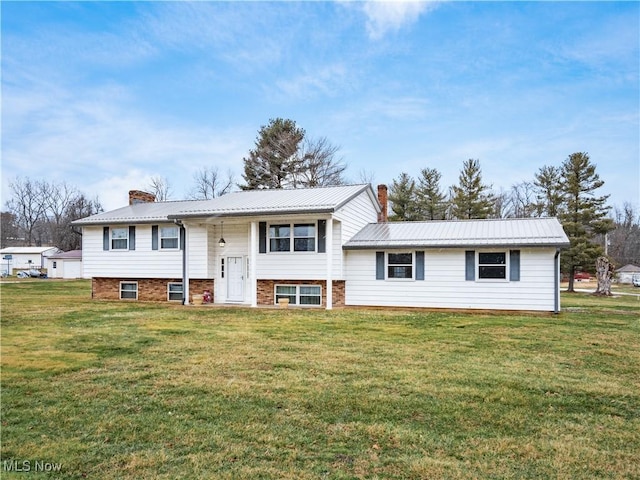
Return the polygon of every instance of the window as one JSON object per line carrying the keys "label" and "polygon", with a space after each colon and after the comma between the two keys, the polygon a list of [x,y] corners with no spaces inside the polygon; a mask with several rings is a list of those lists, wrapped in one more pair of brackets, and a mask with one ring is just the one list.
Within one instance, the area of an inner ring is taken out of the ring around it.
{"label": "window", "polygon": [[413,257],[412,253],[388,253],[387,270],[387,278],[392,279],[413,279]]}
{"label": "window", "polygon": [[57,268],[57,261],[53,261],[53,263],[52,268],[55,269]]}
{"label": "window", "polygon": [[111,250],[127,250],[129,247],[129,229],[125,227],[126,228],[111,228]]}
{"label": "window", "polygon": [[137,282],[120,282],[120,299],[128,299],[137,300],[138,292],[138,286]]}
{"label": "window", "polygon": [[269,228],[269,247],[271,252],[292,252],[291,246],[293,245],[293,252],[312,252],[316,251],[316,227],[315,223],[292,224],[271,225]]}
{"label": "window", "polygon": [[316,229],[315,224],[294,224],[294,251],[311,251],[311,252],[315,251],[315,233]]}
{"label": "window", "polygon": [[160,227],[160,249],[179,249],[179,228],[176,226],[170,226],[168,227]]}
{"label": "window", "polygon": [[506,279],[506,252],[480,252],[478,255],[478,279]]}
{"label": "window", "polygon": [[289,299],[289,303],[293,305],[297,303],[296,301],[297,297],[297,286],[291,286],[277,285],[276,288],[275,302],[276,304],[282,299]]}
{"label": "window", "polygon": [[322,303],[322,289],[320,285],[276,285],[275,290],[275,303],[277,304],[280,299],[289,299],[289,305],[314,306],[320,306]]}
{"label": "window", "polygon": [[299,297],[301,305],[321,305],[321,286],[299,286]]}
{"label": "window", "polygon": [[182,301],[184,297],[183,294],[183,284],[179,283],[170,282],[168,285],[168,301]]}
{"label": "window", "polygon": [[290,252],[290,238],[291,230],[290,225],[271,225],[269,229],[270,247],[270,251],[275,252]]}

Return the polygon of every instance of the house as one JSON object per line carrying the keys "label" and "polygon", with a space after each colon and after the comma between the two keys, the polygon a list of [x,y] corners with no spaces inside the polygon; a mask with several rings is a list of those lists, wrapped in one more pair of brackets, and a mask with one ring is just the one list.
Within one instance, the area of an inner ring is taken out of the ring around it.
{"label": "house", "polygon": [[62,252],[52,255],[47,258],[47,273],[49,278],[60,278],[69,279],[82,278],[82,250],[74,250],[66,252]]}
{"label": "house", "polygon": [[7,247],[0,250],[1,260],[0,267],[3,274],[10,275],[14,275],[20,271],[27,271],[34,269],[45,272],[47,264],[46,259],[60,250],[55,247]]}
{"label": "house", "polygon": [[285,299],[295,306],[338,307],[356,305],[559,311],[559,249],[569,243],[557,219],[482,220],[450,222],[387,223],[387,188],[379,185],[377,193],[368,184],[292,190],[259,190],[235,192],[207,201],[152,202],[132,190],[128,206],[73,222],[83,230],[83,276],[92,279],[93,298],[106,299],[182,302],[208,290],[215,304],[274,305]]}
{"label": "house", "polygon": [[628,264],[620,268],[615,271],[616,277],[618,283],[629,284],[633,282],[634,275],[636,276],[640,276],[640,267],[632,264]]}

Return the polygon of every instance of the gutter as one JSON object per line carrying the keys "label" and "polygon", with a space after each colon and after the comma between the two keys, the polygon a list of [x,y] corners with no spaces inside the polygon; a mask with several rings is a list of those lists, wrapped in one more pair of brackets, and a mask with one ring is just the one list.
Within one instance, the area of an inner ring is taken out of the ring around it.
{"label": "gutter", "polygon": [[406,242],[391,243],[363,244],[349,244],[349,242],[342,246],[342,250],[364,250],[387,249],[417,248],[428,249],[453,249],[476,248],[482,249],[485,248],[538,248],[568,246],[564,244],[552,243],[548,244],[542,243],[523,243],[519,242],[513,243],[470,243],[466,242],[462,243],[443,243],[439,244],[435,243],[424,243],[408,241]]}

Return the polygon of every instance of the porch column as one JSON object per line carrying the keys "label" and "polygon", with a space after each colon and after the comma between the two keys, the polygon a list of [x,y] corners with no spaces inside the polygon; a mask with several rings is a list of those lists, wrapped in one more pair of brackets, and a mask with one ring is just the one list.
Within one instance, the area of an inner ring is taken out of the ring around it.
{"label": "porch column", "polygon": [[182,224],[181,228],[183,229],[184,233],[184,244],[182,245],[183,251],[183,290],[183,305],[190,305],[189,275],[189,251],[188,247],[189,243],[188,239],[189,237],[189,230],[186,225]]}
{"label": "porch column", "polygon": [[252,221],[250,227],[250,236],[249,259],[249,287],[251,298],[251,307],[257,307],[257,270],[258,248],[258,221]]}
{"label": "porch column", "polygon": [[326,254],[327,258],[326,265],[327,263],[326,282],[326,309],[331,310],[333,306],[332,289],[333,260],[333,219],[331,216],[326,223]]}

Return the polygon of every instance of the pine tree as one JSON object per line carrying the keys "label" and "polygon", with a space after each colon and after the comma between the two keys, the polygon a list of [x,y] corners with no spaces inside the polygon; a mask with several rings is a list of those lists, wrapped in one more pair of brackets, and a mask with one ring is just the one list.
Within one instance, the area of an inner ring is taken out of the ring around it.
{"label": "pine tree", "polygon": [[392,216],[390,215],[389,220],[396,221],[410,221],[417,220],[416,202],[415,193],[415,180],[411,178],[408,174],[403,172],[398,178],[393,180],[392,184],[389,190],[388,199],[391,205]]}
{"label": "pine tree", "polygon": [[301,162],[298,153],[300,144],[306,135],[304,129],[297,127],[295,122],[288,119],[277,118],[270,120],[268,126],[262,126],[255,143],[255,149],[251,150],[248,157],[243,158],[244,166],[243,177],[246,184],[240,187],[244,190],[263,189],[276,189],[283,188],[291,184]]}
{"label": "pine tree", "polygon": [[491,187],[482,183],[482,178],[479,160],[475,159],[470,159],[464,162],[462,170],[459,177],[459,185],[451,187],[451,201],[452,217],[459,219],[482,219],[489,218],[494,209],[494,199],[490,192]]}
{"label": "pine tree", "polygon": [[542,216],[557,217],[563,202],[563,195],[561,181],[561,173],[560,169],[553,166],[543,166],[535,175],[534,182],[537,199],[536,209],[538,216]]}
{"label": "pine tree", "polygon": [[601,187],[604,183],[596,172],[596,166],[590,162],[589,154],[582,152],[570,154],[560,168],[561,178],[561,187],[564,198],[564,209],[559,213],[559,218],[570,241],[570,246],[562,255],[563,271],[569,273],[569,284],[568,291],[574,292],[574,277],[577,267],[584,266],[591,266],[602,253],[602,247],[592,242],[594,235],[603,234],[613,229],[613,222],[607,215],[610,208],[606,204],[609,195],[596,196],[595,191]]}
{"label": "pine tree", "polygon": [[423,168],[416,189],[417,212],[421,220],[444,220],[446,216],[447,205],[446,196],[442,191],[440,185],[441,175],[438,170],[429,168]]}

